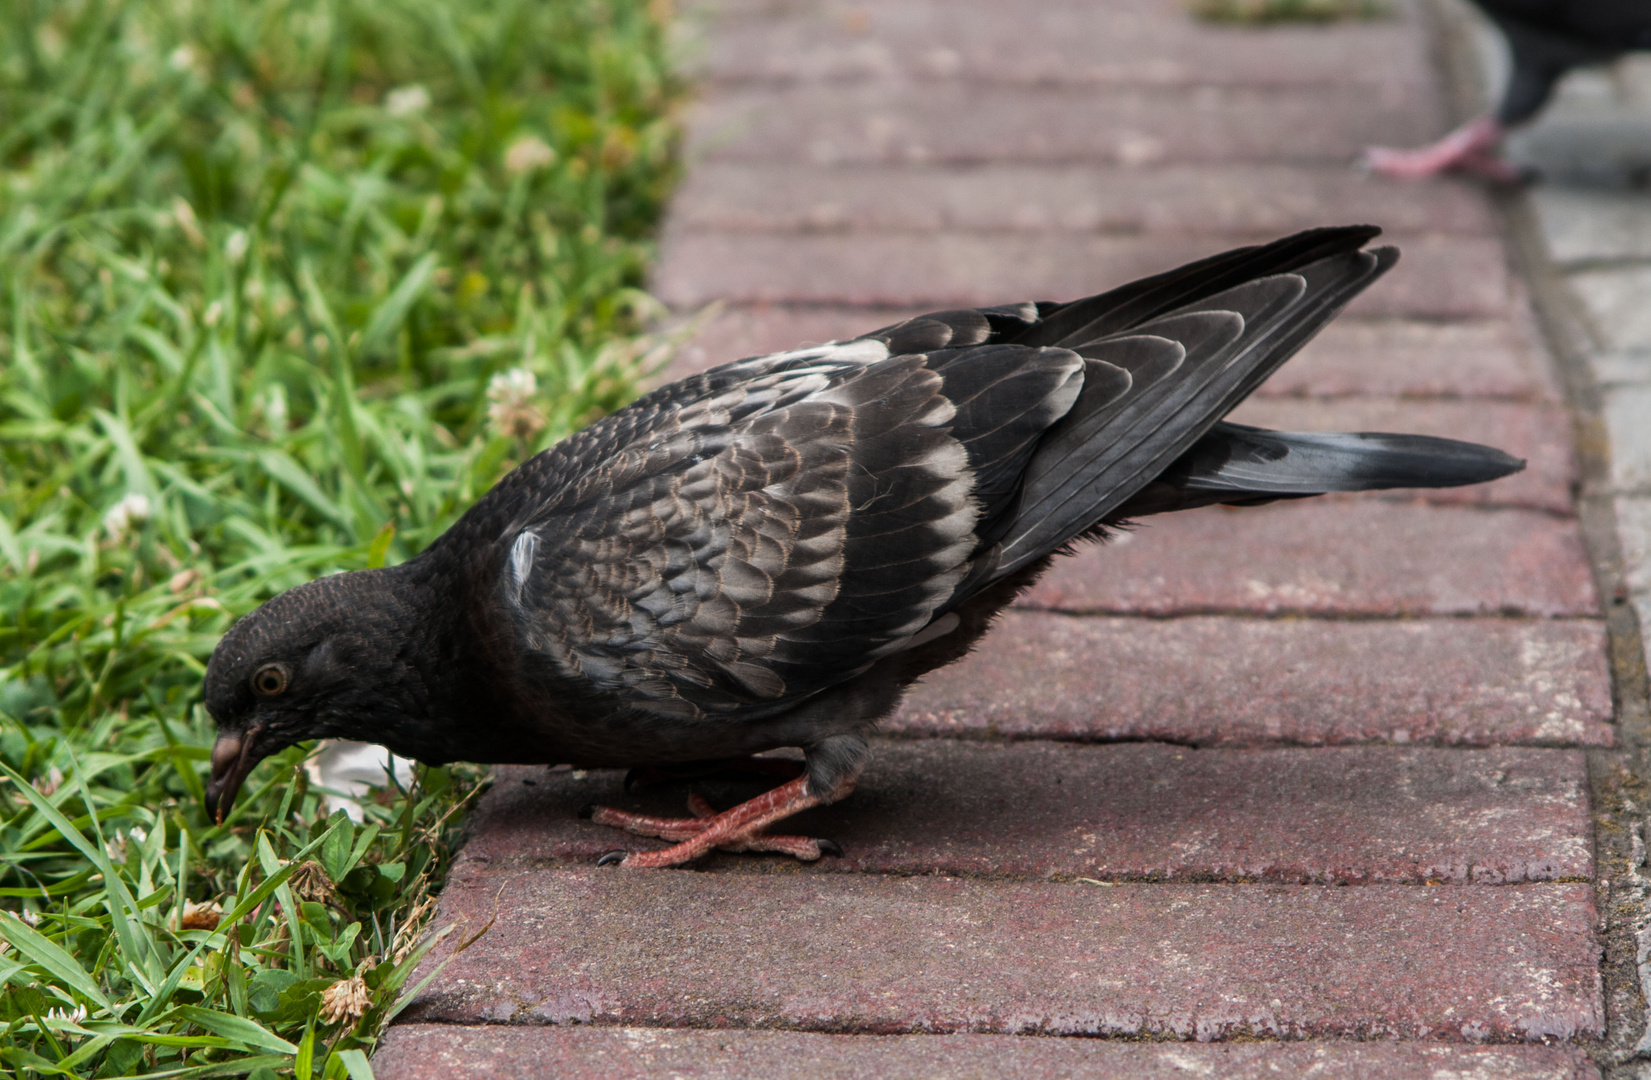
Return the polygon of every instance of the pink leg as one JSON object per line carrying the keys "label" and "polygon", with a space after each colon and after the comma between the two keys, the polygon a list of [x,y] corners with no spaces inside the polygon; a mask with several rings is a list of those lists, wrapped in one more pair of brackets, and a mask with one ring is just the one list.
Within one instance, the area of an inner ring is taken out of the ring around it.
{"label": "pink leg", "polygon": [[1500,183],[1517,183],[1523,179],[1521,171],[1494,152],[1505,134],[1501,124],[1492,117],[1487,116],[1464,125],[1430,146],[1413,149],[1374,147],[1367,149],[1362,156],[1362,164],[1373,171],[1396,178],[1413,179],[1432,177],[1451,170],[1474,172]]}
{"label": "pink leg", "polygon": [[851,788],[846,784],[828,800],[808,793],[806,776],[802,776],[717,815],[699,796],[690,796],[689,807],[696,817],[679,819],[654,818],[603,807],[590,808],[589,817],[598,824],[613,826],[675,842],[673,846],[655,851],[626,854],[620,866],[649,868],[675,866],[698,858],[716,848],[732,851],[778,851],[805,861],[817,860],[824,853],[840,854],[832,843],[807,837],[772,835],[765,831],[768,826],[805,809],[844,797]]}

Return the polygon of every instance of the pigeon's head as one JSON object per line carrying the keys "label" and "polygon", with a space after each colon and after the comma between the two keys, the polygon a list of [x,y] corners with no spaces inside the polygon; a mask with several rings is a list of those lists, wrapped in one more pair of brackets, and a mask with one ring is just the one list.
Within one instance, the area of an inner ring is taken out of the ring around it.
{"label": "pigeon's head", "polygon": [[281,593],[237,622],[217,645],[207,666],[204,691],[206,708],[219,727],[205,797],[209,818],[221,822],[249,773],[265,757],[300,741],[325,737],[350,737],[379,742],[372,733],[391,702],[407,700],[402,688],[390,684],[408,680],[396,626],[408,617],[389,586],[391,571],[360,571],[323,578]]}

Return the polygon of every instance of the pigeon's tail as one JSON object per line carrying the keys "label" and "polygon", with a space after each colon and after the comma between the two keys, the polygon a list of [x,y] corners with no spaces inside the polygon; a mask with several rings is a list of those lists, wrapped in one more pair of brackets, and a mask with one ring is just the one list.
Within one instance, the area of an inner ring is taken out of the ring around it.
{"label": "pigeon's tail", "polygon": [[1490,481],[1524,469],[1524,462],[1499,450],[1474,443],[1419,435],[1372,433],[1286,433],[1220,422],[1154,480],[1118,509],[1113,521],[1219,503],[1244,505],[1330,493],[1395,488],[1434,488],[1460,486]]}

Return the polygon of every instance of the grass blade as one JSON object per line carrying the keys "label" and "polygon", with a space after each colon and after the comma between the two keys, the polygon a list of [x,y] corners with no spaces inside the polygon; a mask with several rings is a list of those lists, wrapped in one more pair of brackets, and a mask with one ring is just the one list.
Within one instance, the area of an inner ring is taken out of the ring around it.
{"label": "grass blade", "polygon": [[275,1035],[254,1021],[195,1006],[184,1006],[178,1012],[198,1026],[214,1034],[252,1047],[289,1054],[297,1054],[298,1047]]}
{"label": "grass blade", "polygon": [[405,321],[410,310],[428,285],[437,265],[437,255],[428,252],[410,268],[395,288],[373,312],[363,332],[359,350],[362,355],[371,355],[386,346]]}
{"label": "grass blade", "polygon": [[0,935],[20,953],[46,970],[105,1011],[113,1012],[113,1005],[91,976],[64,950],[15,916],[0,917]]}

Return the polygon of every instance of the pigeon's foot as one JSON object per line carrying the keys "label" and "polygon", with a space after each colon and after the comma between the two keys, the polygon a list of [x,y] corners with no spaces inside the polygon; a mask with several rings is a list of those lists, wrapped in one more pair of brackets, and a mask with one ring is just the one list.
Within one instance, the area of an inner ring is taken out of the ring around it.
{"label": "pigeon's foot", "polygon": [[1367,149],[1361,157],[1361,165],[1371,171],[1400,179],[1417,179],[1433,177],[1451,171],[1471,172],[1498,183],[1516,184],[1528,179],[1524,170],[1502,158],[1495,152],[1505,133],[1501,124],[1491,117],[1484,117],[1459,128],[1432,145],[1414,149],[1375,147]]}
{"label": "pigeon's foot", "polygon": [[[622,859],[604,855],[599,866],[616,861],[623,867],[657,868],[681,865],[717,849],[734,852],[776,852],[790,855],[802,861],[815,861],[825,854],[840,855],[842,850],[829,840],[767,833],[768,826],[798,812],[831,801],[808,793],[806,776],[800,776],[779,787],[719,814],[697,795],[688,798],[692,818],[658,818],[605,807],[591,807],[586,814],[593,822],[673,842],[672,846],[660,850],[625,854]],[[833,792],[834,798],[846,795],[847,791]]]}

